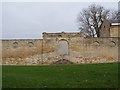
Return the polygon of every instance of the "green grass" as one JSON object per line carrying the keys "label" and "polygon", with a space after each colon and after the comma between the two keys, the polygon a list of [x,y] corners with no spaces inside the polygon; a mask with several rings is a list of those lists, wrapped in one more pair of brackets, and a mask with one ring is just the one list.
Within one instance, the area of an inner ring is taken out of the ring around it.
{"label": "green grass", "polygon": [[2,69],[3,69],[2,76],[2,82],[3,88],[117,88],[118,86],[118,64],[116,63],[112,63],[110,64],[95,64],[77,65],[60,65],[42,66],[3,66]]}

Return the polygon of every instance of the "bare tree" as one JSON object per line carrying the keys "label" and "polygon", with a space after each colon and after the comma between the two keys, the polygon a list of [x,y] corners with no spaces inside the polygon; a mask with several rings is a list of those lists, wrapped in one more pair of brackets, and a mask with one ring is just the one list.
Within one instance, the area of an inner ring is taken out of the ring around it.
{"label": "bare tree", "polygon": [[106,9],[103,7],[99,5],[91,4],[93,5],[91,5],[87,8],[82,10],[78,16],[77,21],[78,19],[79,28],[81,32],[83,32],[86,37],[88,36],[93,37],[99,37],[99,31],[104,19],[109,15],[109,11],[111,10]]}

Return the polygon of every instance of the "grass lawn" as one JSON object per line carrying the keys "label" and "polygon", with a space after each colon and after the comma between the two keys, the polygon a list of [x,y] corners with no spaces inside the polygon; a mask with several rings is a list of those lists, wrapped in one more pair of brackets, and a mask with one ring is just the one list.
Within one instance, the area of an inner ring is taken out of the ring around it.
{"label": "grass lawn", "polygon": [[112,63],[110,64],[97,64],[71,65],[60,65],[42,66],[3,66],[2,69],[2,82],[3,88],[117,88],[118,86],[118,64],[116,63]]}

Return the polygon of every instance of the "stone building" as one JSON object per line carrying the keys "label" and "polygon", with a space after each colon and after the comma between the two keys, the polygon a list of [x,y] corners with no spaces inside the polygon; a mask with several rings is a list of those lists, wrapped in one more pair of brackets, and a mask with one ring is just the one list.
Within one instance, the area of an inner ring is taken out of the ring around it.
{"label": "stone building", "polygon": [[119,39],[119,33],[120,23],[118,22],[112,23],[107,20],[104,20],[100,30],[100,37],[98,38],[84,38],[82,34],[83,33],[77,32],[79,33],[72,32],[74,33],[67,33],[63,32],[59,33],[48,33],[44,32],[43,35],[43,39],[32,39],[12,40],[2,40],[2,64],[5,65],[46,65],[58,63],[72,63],[76,64],[95,63],[103,63],[118,62],[119,57],[118,56],[118,48],[120,44]]}
{"label": "stone building", "polygon": [[120,11],[117,16],[112,20],[108,20],[106,19],[104,20],[102,26],[101,24],[100,33],[100,37],[119,37],[120,33],[119,35],[120,32],[119,30],[120,28]]}

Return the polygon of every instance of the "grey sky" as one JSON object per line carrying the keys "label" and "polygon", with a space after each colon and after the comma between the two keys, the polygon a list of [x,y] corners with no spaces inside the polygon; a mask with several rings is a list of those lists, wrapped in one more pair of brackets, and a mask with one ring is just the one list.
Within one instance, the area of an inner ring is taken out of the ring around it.
{"label": "grey sky", "polygon": [[[38,38],[42,38],[42,32],[63,32],[61,31],[70,32],[74,32],[78,31],[78,27],[77,24],[76,19],[79,13],[83,8],[87,8],[92,3],[88,2],[3,2],[2,7],[2,22],[3,34],[2,38],[5,39],[16,39],[20,38],[23,39]],[[106,2],[101,3],[95,3],[104,6],[105,8],[112,9],[117,9],[118,7],[118,3],[116,2]]]}

